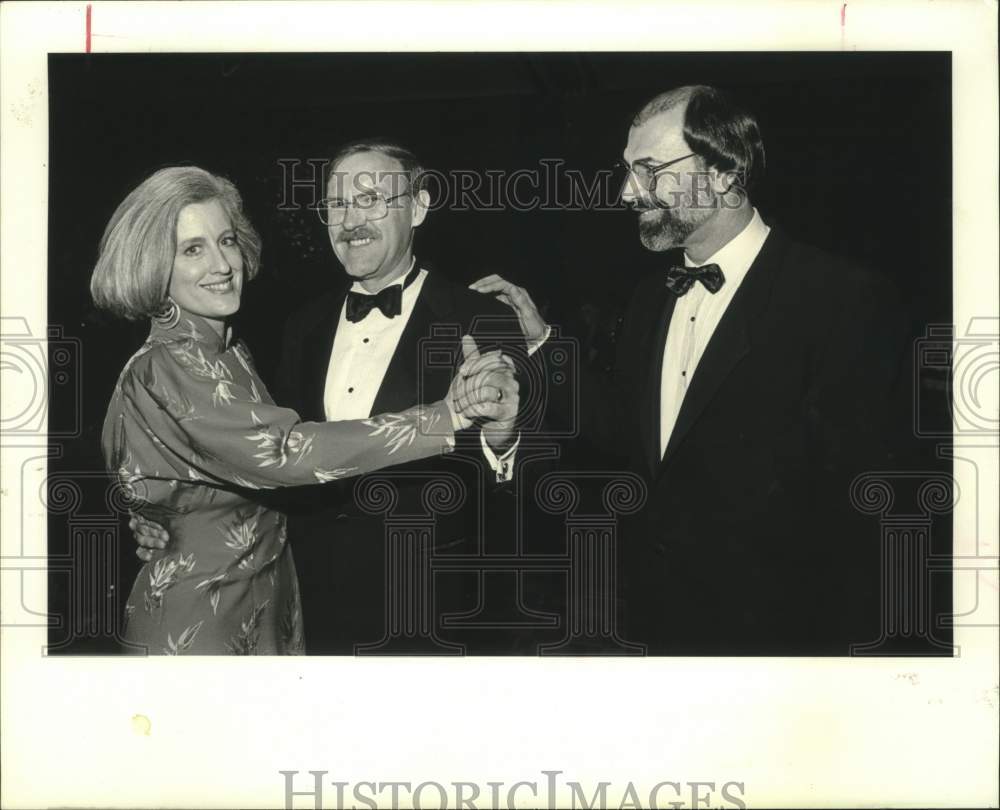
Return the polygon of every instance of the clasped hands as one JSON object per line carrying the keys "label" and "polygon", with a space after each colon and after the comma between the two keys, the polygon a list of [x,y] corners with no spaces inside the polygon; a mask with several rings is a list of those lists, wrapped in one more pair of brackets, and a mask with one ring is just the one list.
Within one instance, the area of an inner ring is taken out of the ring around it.
{"label": "clasped hands", "polygon": [[[478,423],[488,444],[496,451],[505,452],[514,437],[514,427],[519,405],[519,388],[512,360],[497,350],[481,354],[471,336],[464,336],[462,340],[463,361],[452,382],[445,400],[455,430],[467,429]],[[526,293],[498,276],[490,276],[475,283],[472,288],[485,294],[492,294],[516,310],[526,339],[540,339],[546,326],[532,300]],[[133,513],[129,526],[135,534],[138,547],[136,554],[142,561],[149,562],[157,550],[165,549],[170,537],[163,527]]]}
{"label": "clasped hands", "polygon": [[479,425],[487,442],[496,450],[505,450],[512,438],[519,404],[519,385],[515,377],[514,361],[499,350],[480,353],[473,338],[467,335],[462,338],[463,361],[452,382],[445,401],[452,416],[453,427],[457,430]]}

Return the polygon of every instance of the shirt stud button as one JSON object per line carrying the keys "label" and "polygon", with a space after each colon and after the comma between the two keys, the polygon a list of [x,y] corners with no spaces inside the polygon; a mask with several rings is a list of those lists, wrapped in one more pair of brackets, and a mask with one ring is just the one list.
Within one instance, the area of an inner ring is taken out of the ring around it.
{"label": "shirt stud button", "polygon": [[348,393],[353,393],[354,389],[354,387],[349,387],[348,389]]}

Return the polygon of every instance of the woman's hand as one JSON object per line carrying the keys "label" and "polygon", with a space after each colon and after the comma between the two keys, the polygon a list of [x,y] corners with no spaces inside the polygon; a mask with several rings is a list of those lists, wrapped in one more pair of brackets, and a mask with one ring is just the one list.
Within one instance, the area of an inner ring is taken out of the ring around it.
{"label": "woman's hand", "polygon": [[467,335],[462,338],[463,362],[452,382],[446,401],[456,430],[470,428],[477,420],[486,420],[490,423],[500,423],[487,429],[496,439],[506,441],[503,432],[512,430],[518,407],[518,383],[514,377],[514,362],[499,351],[480,354],[473,338]]}

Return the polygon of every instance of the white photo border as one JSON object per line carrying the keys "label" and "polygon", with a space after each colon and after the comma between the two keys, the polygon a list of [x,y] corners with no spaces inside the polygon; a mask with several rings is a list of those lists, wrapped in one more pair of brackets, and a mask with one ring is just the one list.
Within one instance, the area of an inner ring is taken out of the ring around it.
{"label": "white photo border", "polygon": [[[959,658],[860,659],[350,659],[185,660],[43,657],[45,627],[2,627],[3,807],[281,807],[285,800],[284,769],[301,772],[296,790],[309,789],[309,770],[326,770],[327,807],[335,807],[333,781],[544,782],[546,769],[590,787],[610,781],[609,800],[617,808],[627,783],[648,787],[664,781],[741,782],[747,806],[996,806],[998,744],[997,439],[996,435],[966,444],[978,460],[978,479],[956,463],[957,485],[979,497],[959,501],[954,518],[956,554],[988,555],[979,575],[954,574],[956,612],[977,600],[986,626],[955,628]],[[2,215],[2,314],[46,334],[48,140],[47,54],[60,52],[165,52],[338,51],[945,50],[953,54],[954,256],[954,321],[959,331],[978,317],[996,326],[998,316],[997,3],[858,2],[657,4],[636,2],[510,2],[160,3],[41,3],[2,5]],[[3,440],[3,614],[45,607],[45,511],[21,514],[17,488],[22,464],[44,465],[44,444]],[[14,407],[16,393],[4,378],[3,408]],[[519,807],[547,801],[522,791]],[[295,807],[313,807],[310,797],[297,797]]]}

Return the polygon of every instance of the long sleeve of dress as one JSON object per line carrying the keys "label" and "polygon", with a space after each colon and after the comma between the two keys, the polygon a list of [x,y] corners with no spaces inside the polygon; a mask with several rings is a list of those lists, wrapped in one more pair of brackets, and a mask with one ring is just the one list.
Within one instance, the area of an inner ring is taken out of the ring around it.
{"label": "long sleeve of dress", "polygon": [[302,422],[295,411],[274,404],[254,371],[248,354],[240,343],[219,355],[194,342],[177,341],[155,344],[135,358],[122,377],[118,394],[123,398],[120,430],[126,433],[116,444],[139,451],[146,468],[133,472],[144,477],[176,479],[259,489],[324,482],[432,456],[449,450],[454,440],[450,416],[443,403],[360,420],[325,423]]}

